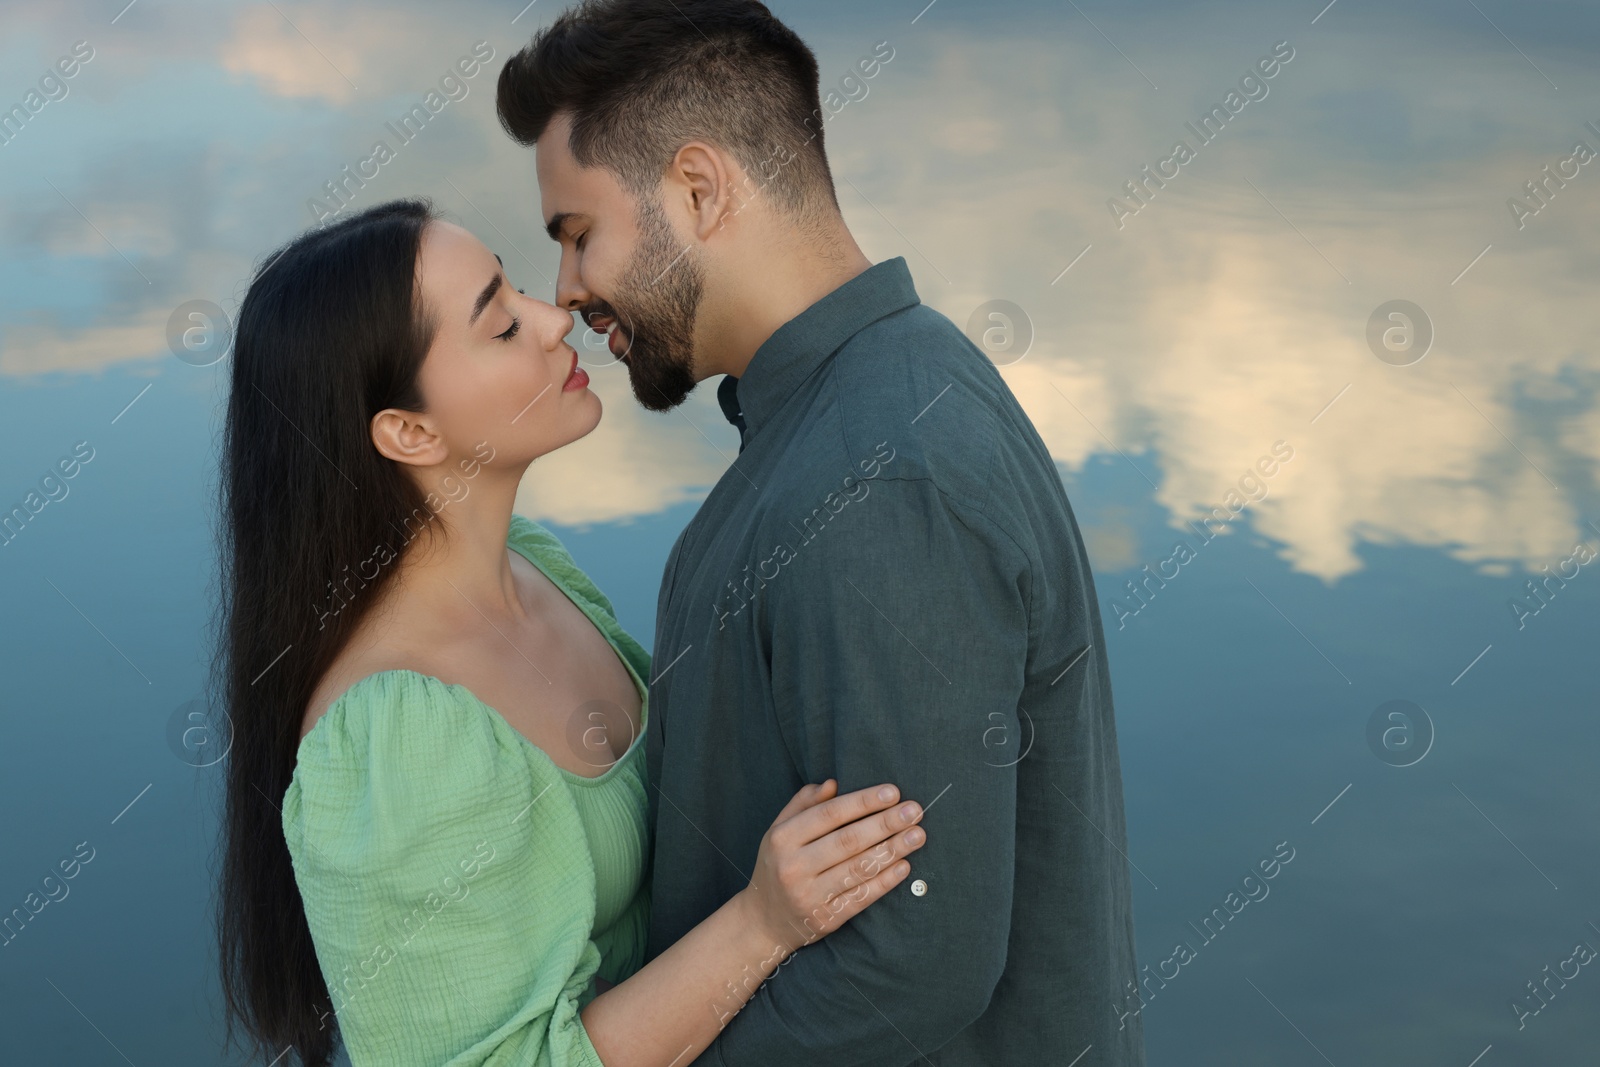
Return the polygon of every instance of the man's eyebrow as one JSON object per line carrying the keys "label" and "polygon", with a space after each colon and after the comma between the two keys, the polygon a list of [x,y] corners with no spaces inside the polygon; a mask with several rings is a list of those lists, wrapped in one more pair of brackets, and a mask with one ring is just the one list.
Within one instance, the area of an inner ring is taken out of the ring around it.
{"label": "man's eyebrow", "polygon": [[557,212],[547,224],[546,231],[552,241],[559,241],[561,229],[568,220],[580,217],[579,213],[567,212]]}
{"label": "man's eyebrow", "polygon": [[477,297],[469,320],[469,327],[475,323],[502,284],[503,274],[497,274],[484,288]]}

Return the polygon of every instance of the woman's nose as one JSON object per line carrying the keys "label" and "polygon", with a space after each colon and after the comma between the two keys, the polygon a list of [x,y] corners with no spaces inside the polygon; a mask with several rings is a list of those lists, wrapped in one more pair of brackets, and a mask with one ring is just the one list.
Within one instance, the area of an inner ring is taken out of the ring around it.
{"label": "woman's nose", "polygon": [[561,308],[542,300],[534,299],[534,308],[529,314],[536,324],[542,347],[547,350],[555,350],[574,327],[574,321],[571,314]]}

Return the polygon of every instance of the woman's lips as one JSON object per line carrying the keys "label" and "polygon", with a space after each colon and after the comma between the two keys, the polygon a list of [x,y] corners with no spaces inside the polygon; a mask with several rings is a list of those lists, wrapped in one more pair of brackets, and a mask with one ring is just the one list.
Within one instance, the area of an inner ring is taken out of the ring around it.
{"label": "woman's lips", "polygon": [[575,349],[572,358],[572,367],[563,386],[563,391],[569,391],[586,387],[589,383],[589,376],[578,366],[578,356]]}

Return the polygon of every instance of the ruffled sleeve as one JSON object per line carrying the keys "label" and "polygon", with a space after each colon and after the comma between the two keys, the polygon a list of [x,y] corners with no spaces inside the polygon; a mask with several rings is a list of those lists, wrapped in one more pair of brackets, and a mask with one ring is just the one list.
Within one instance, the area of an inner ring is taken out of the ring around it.
{"label": "ruffled sleeve", "polygon": [[553,765],[498,716],[488,714],[466,689],[412,671],[385,671],[361,680],[334,703],[299,745],[296,770],[283,802],[283,826],[310,929],[344,1042],[354,1067],[521,1065],[603,1067],[577,1015],[601,958],[590,936],[595,914],[594,874],[579,816]]}

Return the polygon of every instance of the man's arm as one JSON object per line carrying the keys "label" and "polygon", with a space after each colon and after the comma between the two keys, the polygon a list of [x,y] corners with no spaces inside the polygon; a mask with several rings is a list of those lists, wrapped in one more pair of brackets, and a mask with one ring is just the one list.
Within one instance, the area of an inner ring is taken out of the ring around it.
{"label": "man's arm", "polygon": [[[852,501],[813,539],[793,546],[796,553],[766,588],[773,702],[802,778],[838,777],[841,790],[889,780],[924,806],[927,840],[904,883],[841,930],[793,955],[728,1024],[701,1062],[731,1067],[884,1067],[914,1063],[982,1015],[1005,966],[1010,924],[1016,817],[1016,771],[993,753],[1015,751],[1028,645],[1027,564],[1022,552],[981,510],[951,501],[929,479],[873,481],[866,496]],[[1007,731],[1011,742],[997,750],[994,730]]]}

